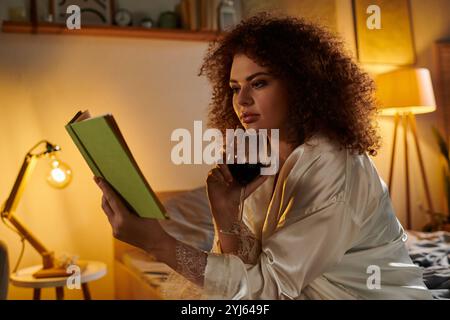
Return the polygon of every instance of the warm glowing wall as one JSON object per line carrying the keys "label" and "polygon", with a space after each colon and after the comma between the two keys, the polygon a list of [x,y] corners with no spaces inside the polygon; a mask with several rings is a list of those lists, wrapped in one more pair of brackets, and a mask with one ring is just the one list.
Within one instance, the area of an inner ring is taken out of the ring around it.
{"label": "warm glowing wall", "polygon": [[[124,39],[0,34],[0,197],[6,199],[26,151],[38,140],[44,138],[61,145],[62,149],[61,157],[72,165],[74,173],[73,183],[65,190],[59,191],[48,187],[44,179],[46,163],[39,163],[19,207],[18,215],[44,243],[58,252],[79,253],[81,258],[105,261],[110,268],[108,277],[92,284],[94,298],[112,298],[112,239],[109,225],[100,207],[101,195],[92,180],[92,175],[64,129],[65,123],[80,109],[88,108],[95,115],[111,112],[116,118],[142,170],[155,190],[182,189],[196,187],[202,184],[208,171],[208,166],[174,166],[170,160],[171,143],[170,134],[176,128],[192,128],[193,120],[204,120],[209,94],[209,88],[205,79],[196,76],[207,43]],[[20,239],[0,223],[1,240],[6,240],[9,249],[12,269],[18,256]],[[28,245],[21,267],[39,263],[39,257]],[[11,286],[9,298],[31,298],[31,290],[18,289]],[[54,297],[54,291],[44,290],[44,297]],[[78,292],[69,294],[74,297],[82,297]]]}
{"label": "warm glowing wall", "polygon": [[[172,130],[180,127],[191,128],[194,120],[204,119],[209,95],[209,87],[205,80],[196,76],[207,43],[86,37],[39,36],[6,34],[0,34],[0,200],[7,197],[25,153],[38,139],[45,138],[62,145],[62,158],[70,163],[74,171],[73,184],[63,191],[52,190],[44,181],[45,163],[41,161],[32,177],[17,214],[47,245],[58,252],[80,253],[81,258],[105,261],[109,267],[109,276],[91,285],[94,298],[113,298],[112,265],[112,239],[109,225],[100,208],[100,193],[91,179],[92,175],[62,127],[78,109],[89,108],[93,114],[114,113],[131,148],[146,177],[156,190],[182,189],[200,186],[203,182],[209,167],[193,165],[176,167],[170,163],[170,151],[173,144],[170,140]],[[418,66],[429,68],[434,73],[432,59],[432,41],[450,35],[450,21],[446,15],[450,10],[450,2],[445,0],[412,0],[414,38],[418,55]],[[434,202],[437,209],[442,209],[442,194],[437,149],[430,133],[430,126],[438,123],[439,113],[418,116],[417,120]],[[304,5],[335,27],[347,41],[348,49],[354,49],[350,0],[318,1],[315,9],[312,2],[304,1]],[[380,127],[385,145],[374,160],[383,178],[387,178],[393,120],[380,120]],[[426,221],[417,209],[417,203],[425,203],[418,174],[412,176],[414,225],[418,228]],[[397,170],[393,197],[397,214],[404,223],[404,176],[401,170]],[[0,238],[6,241],[10,251],[11,267],[16,262],[20,247],[19,238],[0,224]],[[39,256],[28,245],[21,267],[39,263]],[[10,298],[31,298],[31,290],[10,287]],[[364,66],[373,73],[389,69],[389,66]],[[418,172],[417,160],[411,157],[412,172]],[[44,290],[44,298],[54,298],[54,291]],[[70,292],[68,297],[81,298],[80,292]],[[398,154],[400,160],[404,152],[400,148]],[[302,10],[293,11],[300,15]],[[404,165],[397,162],[399,169]]]}

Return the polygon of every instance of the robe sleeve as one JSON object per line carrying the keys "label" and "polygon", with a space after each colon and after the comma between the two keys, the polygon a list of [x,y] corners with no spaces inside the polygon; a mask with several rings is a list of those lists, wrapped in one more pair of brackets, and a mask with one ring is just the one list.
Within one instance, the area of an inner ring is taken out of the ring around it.
{"label": "robe sleeve", "polygon": [[322,155],[311,161],[304,161],[307,168],[293,168],[300,173],[294,181],[287,180],[283,189],[286,193],[286,205],[280,205],[281,214],[275,231],[263,241],[261,253],[255,265],[246,265],[237,256],[212,252],[208,254],[204,282],[204,291],[210,299],[297,299],[307,285],[341,260],[355,238],[358,228],[353,219],[352,207],[346,202],[346,167],[345,156],[340,160],[333,156]]}

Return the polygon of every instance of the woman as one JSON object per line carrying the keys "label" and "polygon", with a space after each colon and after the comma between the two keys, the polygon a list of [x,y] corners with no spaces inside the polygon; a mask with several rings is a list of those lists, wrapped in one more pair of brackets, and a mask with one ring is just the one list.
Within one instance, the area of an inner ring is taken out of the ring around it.
{"label": "woman", "polygon": [[[375,155],[380,142],[372,122],[376,109],[373,99],[373,83],[342,50],[342,45],[327,32],[302,20],[289,17],[276,17],[263,13],[246,20],[210,46],[200,73],[205,74],[213,85],[213,99],[210,112],[210,125],[224,131],[228,128],[279,129],[279,172],[273,176],[260,176],[249,184],[242,195],[240,186],[233,178],[226,165],[220,164],[210,171],[207,180],[207,191],[216,229],[213,252],[204,252],[180,242],[164,232],[157,221],[138,218],[129,212],[106,182],[96,179],[104,194],[102,206],[112,226],[115,237],[145,250],[203,289],[210,298],[243,299],[427,299],[432,298],[422,280],[421,270],[411,262],[405,247],[405,234],[393,211],[386,186],[379,176],[368,154]],[[242,220],[238,220],[241,197],[245,199]]]}

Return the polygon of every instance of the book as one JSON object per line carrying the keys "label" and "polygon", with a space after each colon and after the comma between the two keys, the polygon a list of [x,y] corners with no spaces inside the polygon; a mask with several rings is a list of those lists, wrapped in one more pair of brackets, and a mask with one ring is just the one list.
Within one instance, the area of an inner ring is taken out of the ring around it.
{"label": "book", "polygon": [[203,31],[209,31],[208,23],[207,18],[208,18],[207,11],[208,4],[210,3],[210,0],[200,0],[200,30]]}
{"label": "book", "polygon": [[219,8],[220,0],[200,0],[199,4],[200,6],[200,30],[205,31],[218,31],[218,12]]}
{"label": "book", "polygon": [[195,31],[199,29],[200,27],[200,19],[199,14],[200,16],[199,7],[199,0],[187,0],[188,6],[189,18],[190,26],[190,30]]}
{"label": "book", "polygon": [[220,0],[211,0],[208,9],[208,23],[209,29],[213,31],[217,31],[219,30],[218,23],[218,13],[220,2]]}
{"label": "book", "polygon": [[179,4],[178,8],[180,16],[180,20],[182,29],[190,29],[189,10],[188,4],[188,0],[181,0],[181,2]]}
{"label": "book", "polygon": [[83,112],[79,111],[65,127],[70,136],[87,163],[94,175],[105,179],[123,200],[127,207],[141,217],[146,218],[163,219],[167,219],[167,212],[158,198],[151,188],[138,166],[113,116],[108,114],[92,118],[87,110]]}
{"label": "book", "polygon": [[[72,275],[74,273],[68,271],[66,267],[52,267],[54,268],[46,269],[41,269],[32,274],[33,277],[37,279],[46,278],[68,277]],[[88,263],[85,261],[80,261],[74,264],[80,268],[80,273],[82,273],[86,270]]]}

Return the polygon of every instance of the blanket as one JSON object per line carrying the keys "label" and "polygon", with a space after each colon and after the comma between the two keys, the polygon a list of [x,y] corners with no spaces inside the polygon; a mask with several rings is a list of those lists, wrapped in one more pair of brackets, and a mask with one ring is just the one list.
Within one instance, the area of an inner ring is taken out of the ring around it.
{"label": "blanket", "polygon": [[423,269],[423,276],[425,285],[429,288],[432,294],[435,299],[450,299],[450,233],[442,231],[431,233],[409,232],[409,238],[407,244],[410,256],[413,262]]}

